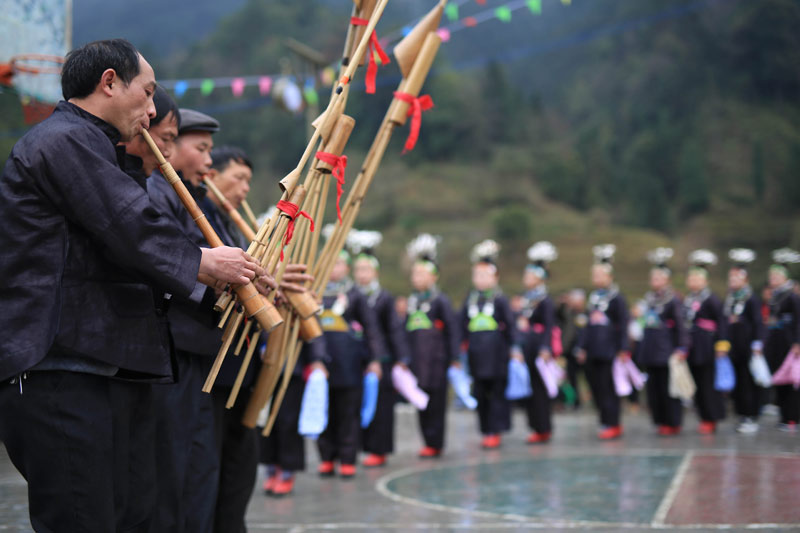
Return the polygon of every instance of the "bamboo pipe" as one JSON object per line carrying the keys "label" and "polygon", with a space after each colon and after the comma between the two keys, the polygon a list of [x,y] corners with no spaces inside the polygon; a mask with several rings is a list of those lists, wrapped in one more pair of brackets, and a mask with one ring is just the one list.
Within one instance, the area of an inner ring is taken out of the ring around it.
{"label": "bamboo pipe", "polygon": [[[162,173],[178,195],[184,206],[189,212],[193,219],[200,229],[209,245],[213,247],[219,247],[223,244],[173,168],[165,159],[147,130],[142,130],[142,135],[151,150],[155,155]],[[251,282],[244,285],[236,285],[235,291],[248,316],[254,319],[268,332],[280,323],[280,319],[272,304],[261,297],[253,283]]]}
{"label": "bamboo pipe", "polygon": [[227,336],[224,335],[225,339],[221,347],[209,373],[202,389],[203,392],[210,393],[217,376],[227,353],[234,339],[234,333],[238,328],[244,317],[244,313],[237,312],[237,315],[233,322],[230,322],[226,330]]}
{"label": "bamboo pipe", "polygon": [[[300,321],[295,319],[292,324],[291,335],[289,339],[289,345],[284,352],[285,355],[279,368],[283,368],[283,380],[278,393],[273,400],[270,416],[262,434],[268,436],[274,423],[281,405],[301,349],[303,344],[298,345],[298,336]],[[277,386],[277,379],[275,384]]]}
{"label": "bamboo pipe", "polygon": [[243,199],[241,205],[245,213],[245,214],[255,232],[259,229],[259,225],[256,217],[252,209],[246,199]]}
{"label": "bamboo pipe", "polygon": [[259,328],[255,333],[251,340],[233,386],[226,403],[226,408],[228,409],[232,408],[235,403],[241,388],[245,376],[253,356],[255,350],[258,344],[259,338],[263,330]]}
{"label": "bamboo pipe", "polygon": [[217,199],[238,228],[249,242],[255,240],[256,234],[254,230],[248,225],[239,213],[230,202],[222,193],[212,180],[207,177],[204,178],[204,182],[208,188]]}

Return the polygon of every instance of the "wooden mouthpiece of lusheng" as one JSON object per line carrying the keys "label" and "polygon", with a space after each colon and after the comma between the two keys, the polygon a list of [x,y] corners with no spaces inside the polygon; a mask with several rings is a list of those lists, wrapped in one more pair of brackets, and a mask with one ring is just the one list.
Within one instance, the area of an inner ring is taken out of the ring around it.
{"label": "wooden mouthpiece of lusheng", "polygon": [[[355,119],[346,115],[341,115],[337,121],[333,129],[330,137],[322,152],[330,153],[338,157],[342,155],[345,147],[354,128],[355,124]],[[319,172],[330,173],[334,165],[318,160],[316,168]]]}
{"label": "wooden mouthpiece of lusheng", "polygon": [[227,336],[220,349],[209,373],[202,389],[206,393],[210,393],[216,380],[218,374],[227,353],[234,339],[234,333],[238,328],[244,317],[243,313],[239,312],[234,320],[227,325],[226,332]]}
{"label": "wooden mouthpiece of lusheng", "polygon": [[[403,92],[418,98],[421,89],[432,65],[441,43],[441,37],[433,31],[427,35],[409,75],[403,84]],[[393,106],[393,111],[389,119],[397,125],[403,125],[406,123],[409,104],[405,102],[399,101],[397,105]]]}
{"label": "wooden mouthpiece of lusheng", "polygon": [[439,26],[446,2],[440,2],[414,26],[414,27],[394,48],[393,53],[403,77],[408,77],[425,39],[428,34],[437,30]]}
{"label": "wooden mouthpiece of lusheng", "polygon": [[[363,37],[367,26],[356,26],[353,31],[354,37],[349,50],[345,55],[348,60],[348,62],[353,59],[357,47]],[[362,19],[369,20],[371,17],[377,5],[377,0],[361,0],[361,4],[359,7],[357,17]],[[361,58],[359,62],[359,66],[363,66],[367,58],[366,52]]]}
{"label": "wooden mouthpiece of lusheng", "polygon": [[300,179],[301,173],[300,168],[295,168],[278,183],[282,191],[291,195]]}
{"label": "wooden mouthpiece of lusheng", "polygon": [[316,314],[320,311],[320,304],[309,291],[300,292],[288,290],[284,290],[284,294],[295,312],[299,315],[301,319],[306,319]]}
{"label": "wooden mouthpiece of lusheng", "polygon": [[263,297],[260,294],[254,285],[252,283],[245,285],[237,286],[235,290],[240,303],[244,306],[246,313],[248,317],[257,321],[264,331],[269,332],[282,323],[283,320],[273,304]]}
{"label": "wooden mouthpiece of lusheng", "polygon": [[316,316],[312,316],[301,320],[300,327],[300,338],[307,343],[323,335],[323,332]]}
{"label": "wooden mouthpiece of lusheng", "polygon": [[[287,328],[285,321],[282,326],[276,329],[269,335],[262,365],[249,401],[242,418],[242,424],[250,428],[255,428],[260,411],[265,407],[274,388],[280,369],[277,367],[281,357],[280,351],[283,346],[282,338]],[[286,309],[283,313],[288,316]]]}
{"label": "wooden mouthpiece of lusheng", "polygon": [[214,306],[214,310],[221,313],[225,311],[233,298],[232,294],[228,291],[224,291],[220,296],[216,302]]}
{"label": "wooden mouthpiece of lusheng", "polygon": [[262,330],[258,329],[254,334],[251,340],[237,375],[237,377],[227,400],[226,407],[228,409],[232,408],[235,403],[254,353],[256,349]]}

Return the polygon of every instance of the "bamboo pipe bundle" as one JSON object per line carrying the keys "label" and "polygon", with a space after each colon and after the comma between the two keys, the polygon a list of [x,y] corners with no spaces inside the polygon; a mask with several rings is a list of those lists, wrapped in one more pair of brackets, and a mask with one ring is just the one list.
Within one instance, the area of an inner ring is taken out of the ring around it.
{"label": "bamboo pipe bundle", "polygon": [[[200,229],[209,245],[213,247],[223,246],[222,242],[215,232],[195,201],[170,164],[165,159],[147,131],[143,130],[142,135],[151,150],[155,155],[162,173],[178,195],[184,205]],[[248,316],[256,320],[267,332],[282,322],[280,317],[275,310],[274,306],[260,295],[252,282],[245,285],[239,285],[234,289]]]}
{"label": "bamboo pipe bundle", "polygon": [[241,205],[254,231],[256,231],[260,228],[256,217],[252,209],[246,199],[242,201]]}

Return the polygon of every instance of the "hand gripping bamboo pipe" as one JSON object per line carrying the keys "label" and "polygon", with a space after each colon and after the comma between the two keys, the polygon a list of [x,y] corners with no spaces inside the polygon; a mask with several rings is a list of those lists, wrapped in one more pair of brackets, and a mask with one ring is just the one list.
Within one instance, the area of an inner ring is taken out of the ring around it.
{"label": "hand gripping bamboo pipe", "polygon": [[[219,247],[224,245],[181,180],[169,162],[168,163],[147,131],[143,130],[142,135],[155,156],[163,175],[173,188],[201,231],[204,237],[211,247]],[[247,316],[257,321],[265,331],[269,331],[281,323],[282,319],[273,305],[260,295],[254,284],[251,282],[244,285],[237,285],[234,289],[240,302],[244,307]]]}

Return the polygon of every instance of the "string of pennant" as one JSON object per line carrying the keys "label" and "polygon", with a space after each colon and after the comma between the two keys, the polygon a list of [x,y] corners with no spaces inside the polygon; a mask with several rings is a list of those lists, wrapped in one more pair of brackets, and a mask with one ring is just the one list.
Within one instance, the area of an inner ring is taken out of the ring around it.
{"label": "string of pennant", "polygon": [[[454,33],[494,20],[504,23],[511,23],[514,12],[525,9],[535,16],[543,15],[543,3],[550,0],[513,0],[496,7],[490,7],[468,16],[461,17],[461,8],[467,4],[487,5],[488,0],[457,0],[449,2],[445,9],[445,16],[450,23],[441,27],[437,31],[443,42],[449,41]],[[257,87],[261,97],[269,97],[275,81],[286,76],[276,75],[251,75],[249,76],[194,78],[162,80],[158,81],[165,89],[172,90],[177,98],[181,98],[190,90],[199,90],[201,95],[208,96],[220,88],[229,88],[234,98],[240,98],[248,87]],[[315,78],[309,77],[302,81],[302,95],[308,105],[315,105],[319,100]],[[384,48],[406,36],[414,26],[414,22],[379,39]],[[329,87],[335,82],[336,74],[334,66],[330,65],[319,71],[317,77],[323,87]],[[551,0],[554,2],[567,7],[573,0]],[[299,84],[298,80],[292,76],[287,78],[294,83]]]}

